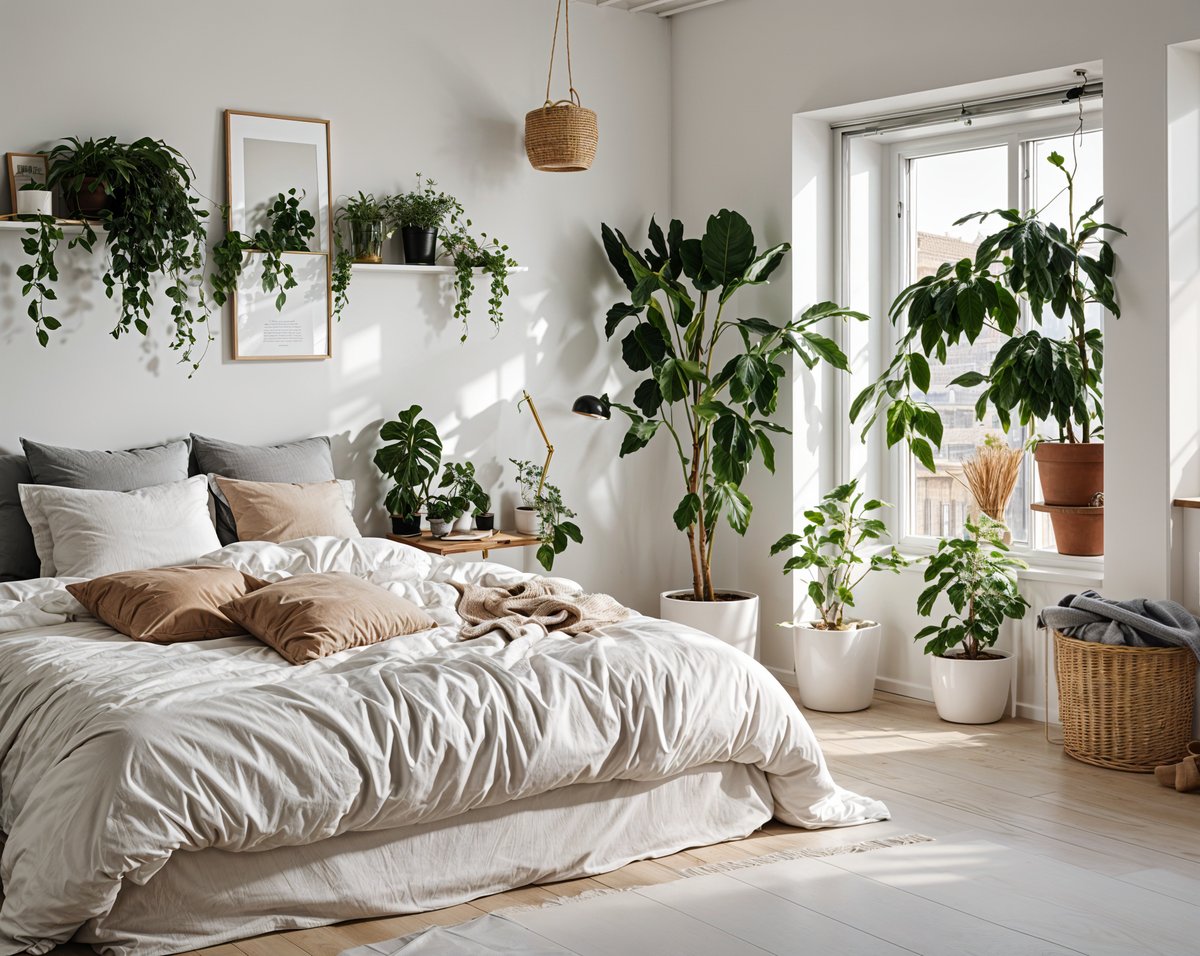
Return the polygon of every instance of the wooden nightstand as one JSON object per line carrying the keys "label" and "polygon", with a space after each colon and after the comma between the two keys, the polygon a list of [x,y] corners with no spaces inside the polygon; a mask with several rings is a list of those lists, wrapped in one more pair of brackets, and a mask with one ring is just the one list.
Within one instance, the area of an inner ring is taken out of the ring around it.
{"label": "wooden nightstand", "polygon": [[540,541],[537,536],[499,530],[495,531],[488,537],[475,540],[448,541],[434,537],[427,529],[418,536],[407,536],[387,535],[388,539],[404,544],[422,551],[443,556],[477,552],[481,552],[483,560],[487,558],[490,550],[531,546],[537,545]]}

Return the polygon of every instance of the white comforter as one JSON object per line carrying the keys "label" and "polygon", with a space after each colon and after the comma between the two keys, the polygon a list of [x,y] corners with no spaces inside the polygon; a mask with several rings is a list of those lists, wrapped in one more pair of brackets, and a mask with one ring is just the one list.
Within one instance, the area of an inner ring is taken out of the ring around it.
{"label": "white comforter", "polygon": [[45,952],[111,906],[124,880],[143,884],[177,851],[213,847],[244,852],[318,841],[346,831],[404,827],[582,782],[662,779],[704,764],[732,761],[754,765],[767,774],[780,820],[803,827],[845,826],[887,818],[885,806],[834,785],[812,732],[784,690],[760,665],[710,636],[641,616],[584,637],[564,639],[532,629],[511,644],[494,635],[459,643],[451,579],[501,583],[525,577],[496,565],[449,563],[381,539],[350,541],[317,537],[287,545],[235,544],[204,559],[271,579],[312,571],[343,570],[363,575],[429,608],[440,628],[296,667],[250,637],[164,646],[132,642],[86,615],[55,579],[0,586],[0,831],[8,835],[1,860],[0,954]]}

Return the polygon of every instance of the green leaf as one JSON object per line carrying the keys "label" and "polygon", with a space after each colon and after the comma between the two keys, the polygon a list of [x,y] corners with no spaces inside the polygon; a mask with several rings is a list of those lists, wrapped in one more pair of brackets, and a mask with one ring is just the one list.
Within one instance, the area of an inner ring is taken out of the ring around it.
{"label": "green leaf", "polygon": [[704,269],[718,284],[727,285],[741,278],[754,258],[754,238],[752,230],[745,218],[733,211],[723,209],[718,213],[709,217],[705,233],[701,241]]}
{"label": "green leaf", "polygon": [[909,353],[908,360],[909,369],[913,384],[920,392],[928,392],[931,380],[931,373],[929,364],[925,357],[918,352]]}
{"label": "green leaf", "polygon": [[649,444],[661,424],[661,420],[637,420],[632,423],[623,440],[620,451],[619,457],[624,457],[637,451]]}
{"label": "green leaf", "polygon": [[673,515],[676,527],[681,531],[696,523],[700,514],[701,504],[699,496],[693,493],[688,493],[682,498]]}

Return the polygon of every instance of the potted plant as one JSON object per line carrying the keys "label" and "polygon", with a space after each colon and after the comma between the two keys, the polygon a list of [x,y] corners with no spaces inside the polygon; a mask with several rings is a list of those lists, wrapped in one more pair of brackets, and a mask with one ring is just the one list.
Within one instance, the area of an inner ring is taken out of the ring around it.
{"label": "potted plant", "polygon": [[535,535],[539,534],[539,519],[537,507],[537,491],[541,478],[542,470],[540,466],[528,461],[509,459],[517,468],[516,478],[522,504],[515,509],[514,521],[516,529],[520,534]]}
{"label": "potted plant", "polygon": [[477,239],[471,232],[472,222],[464,214],[461,206],[456,203],[452,211],[447,231],[442,241],[443,250],[455,268],[454,286],[456,296],[453,316],[462,322],[460,341],[465,342],[467,338],[467,320],[470,313],[470,301],[474,292],[476,274],[489,276],[488,317],[495,331],[499,329],[503,319],[502,307],[505,298],[509,293],[507,281],[510,270],[517,267],[517,261],[510,256],[508,246],[482,232]]}
{"label": "potted plant", "polygon": [[384,500],[391,517],[393,534],[407,536],[420,535],[421,518],[420,509],[428,497],[431,484],[441,464],[442,443],[433,422],[419,417],[422,407],[414,404],[381,427],[380,436],[387,444],[376,451],[373,462],[383,475],[394,483]]}
{"label": "potted plant", "polygon": [[[944,427],[936,408],[913,396],[930,388],[930,358],[945,364],[949,348],[964,340],[973,343],[987,325],[1007,337],[987,372],[969,371],[949,383],[956,388],[984,387],[976,403],[976,415],[981,422],[992,408],[1006,431],[1013,420],[1028,428],[1053,427],[1055,439],[1033,441],[1045,504],[1050,506],[1058,550],[1063,554],[1102,555],[1103,549],[1103,446],[1101,442],[1103,335],[1100,329],[1087,327],[1086,306],[1097,303],[1117,318],[1121,317],[1114,283],[1115,255],[1105,236],[1125,231],[1094,219],[1104,197],[1076,215],[1075,161],[1069,170],[1063,155],[1053,151],[1047,160],[1064,175],[1068,214],[1066,227],[1043,221],[1042,211],[997,210],[966,215],[958,223],[998,216],[1005,225],[981,241],[974,257],[947,264],[902,291],[889,311],[893,324],[906,330],[899,340],[894,359],[878,380],[860,393],[851,406],[851,421],[870,408],[864,432],[884,414],[888,447],[904,441],[927,469],[935,470],[932,447],[940,446]],[[1068,334],[1057,339],[1040,330],[1047,305],[1056,317],[1068,319]],[[1023,300],[1033,321],[1024,330],[1018,328]]]}
{"label": "potted plant", "polygon": [[807,523],[801,532],[784,535],[771,548],[772,556],[799,546],[799,551],[784,564],[784,573],[801,570],[812,574],[807,593],[817,607],[818,619],[781,624],[792,629],[796,680],[802,705],[811,709],[829,712],[850,712],[868,708],[873,697],[882,628],[878,622],[846,618],[845,611],[855,606],[854,590],[874,571],[899,572],[908,563],[894,547],[864,556],[863,551],[872,547],[887,534],[886,524],[873,514],[888,505],[876,499],[865,500],[855,480],[831,490],[816,508],[803,512]]}
{"label": "potted plant", "polygon": [[457,199],[437,190],[435,182],[417,173],[417,189],[396,195],[387,201],[392,227],[400,227],[405,261],[410,264],[431,265],[435,263],[439,228],[457,205]]}
{"label": "potted plant", "polygon": [[462,464],[446,463],[439,487],[449,489],[448,493],[454,500],[467,502],[467,509],[459,519],[462,523],[456,526],[455,530],[470,530],[473,516],[486,512],[490,506],[490,498],[476,479],[474,464],[467,462]]}
{"label": "potted plant", "polygon": [[577,525],[569,519],[577,515],[565,506],[560,489],[546,481],[535,501],[535,508],[537,513],[539,544],[536,554],[537,560],[548,573],[552,570],[556,556],[564,551],[571,540],[581,544],[583,540],[581,531]]}
{"label": "potted plant", "polygon": [[[121,312],[112,333],[115,338],[133,330],[147,335],[155,304],[155,292],[163,292],[171,302],[172,347],[195,370],[213,336],[206,330],[209,311],[202,284],[207,240],[205,221],[208,216],[193,189],[194,171],[180,153],[162,141],[145,137],[127,145],[113,137],[82,141],[72,137],[55,146],[48,154],[47,190],[60,189],[71,213],[85,217],[82,232],[67,244],[92,253],[99,239],[91,221],[100,221],[106,257],[103,279],[107,295],[116,301]],[[53,286],[59,276],[53,258],[64,233],[50,217],[42,217],[22,246],[30,260],[17,268],[39,343],[46,346],[51,333],[62,326],[45,308],[56,299]],[[165,276],[165,291],[159,284]]]}
{"label": "potted plant", "polygon": [[464,512],[468,504],[467,502],[444,495],[436,495],[428,498],[426,502],[426,513],[429,521],[431,534],[435,537],[444,537],[452,531],[453,524]]}
{"label": "potted plant", "polygon": [[[360,263],[378,264],[383,262],[383,243],[390,231],[388,227],[389,215],[386,202],[377,201],[374,196],[360,192],[355,196],[349,197],[337,212],[336,225],[347,224],[350,236],[350,255],[353,262]],[[335,235],[340,246],[342,238],[340,232]]]}
{"label": "potted plant", "polygon": [[916,634],[915,641],[925,641],[924,653],[930,655],[934,698],[939,716],[949,722],[972,724],[992,723],[1002,718],[1012,680],[1012,660],[1009,654],[994,650],[1004,620],[1022,618],[1029,606],[1018,590],[1017,572],[1027,565],[1010,554],[1002,539],[1004,526],[983,515],[977,523],[967,521],[965,538],[942,540],[929,560],[924,576],[927,586],[916,601],[919,615],[929,618],[937,601],[944,595],[953,609],[937,624],[929,624]]}
{"label": "potted plant", "polygon": [[736,533],[745,534],[753,506],[742,485],[757,458],[773,472],[774,450],[770,435],[788,430],[772,421],[787,357],[793,355],[810,368],[822,361],[845,371],[848,360],[835,343],[816,330],[832,319],[867,318],[830,302],[820,303],[779,325],[762,318],[732,318],[730,300],[742,288],[767,282],[791,248],[785,242],[759,253],[751,227],[740,214],[725,209],[709,218],[703,237],[685,239],[681,221],[672,221],[666,235],[652,218],[649,229],[650,248],[638,253],[619,231],[602,226],[603,245],[614,268],[630,292],[630,300],[609,308],[604,332],[610,340],[627,321],[635,320],[621,341],[622,358],[631,371],[644,375],[633,394],[633,406],[609,403],[627,416],[631,424],[620,449],[622,458],[645,447],[661,431],[670,434],[679,461],[682,496],[674,513],[675,527],[686,534],[692,570],[692,588],[662,592],[661,616],[695,626],[753,653],[757,639],[758,596],[714,585],[711,569],[719,523],[723,518]]}
{"label": "potted plant", "polygon": [[18,218],[23,218],[28,216],[37,217],[53,217],[53,193],[43,184],[34,182],[24,184],[17,193],[17,199],[15,212]]}

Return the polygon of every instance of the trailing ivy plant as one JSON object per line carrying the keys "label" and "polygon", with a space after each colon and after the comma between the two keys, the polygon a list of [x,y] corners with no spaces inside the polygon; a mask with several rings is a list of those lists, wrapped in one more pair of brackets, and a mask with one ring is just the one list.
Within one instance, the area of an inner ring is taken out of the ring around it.
{"label": "trailing ivy plant", "polygon": [[569,519],[576,517],[576,513],[566,507],[559,487],[542,480],[543,474],[542,466],[526,461],[509,459],[517,468],[517,478],[522,500],[525,504],[534,508],[539,520],[539,545],[536,555],[538,561],[547,572],[551,571],[556,557],[565,551],[571,541],[581,544],[583,540],[581,529]]}
{"label": "trailing ivy plant", "polygon": [[937,550],[929,559],[924,575],[927,586],[917,599],[917,611],[923,617],[930,617],[938,598],[944,595],[953,609],[940,623],[927,625],[916,634],[914,640],[926,642],[924,653],[945,657],[954,648],[961,645],[963,657],[975,660],[989,657],[988,649],[996,644],[1004,620],[1022,618],[1030,606],[1018,590],[1017,573],[1026,564],[1011,555],[1002,537],[1007,527],[981,514],[977,523],[967,521],[965,537],[940,541]]}
{"label": "trailing ivy plant", "polygon": [[[942,265],[935,274],[920,279],[899,293],[889,312],[893,326],[905,329],[897,344],[895,357],[877,381],[858,394],[849,413],[853,422],[869,409],[863,435],[883,416],[888,447],[904,442],[927,469],[935,470],[933,448],[941,445],[944,425],[936,408],[915,396],[928,391],[931,379],[930,360],[946,364],[949,348],[964,341],[972,344],[987,327],[1006,337],[987,371],[972,370],[957,377],[949,385],[962,388],[985,386],[975,405],[976,417],[983,422],[990,406],[1006,431],[1014,420],[1024,427],[1053,422],[1060,442],[1088,442],[1098,436],[1103,420],[1102,390],[1103,332],[1086,328],[1085,307],[1097,303],[1117,318],[1121,316],[1114,283],[1115,257],[1107,236],[1125,234],[1123,229],[1093,218],[1103,203],[1103,196],[1076,215],[1076,160],[1069,169],[1063,155],[1052,151],[1047,161],[1064,176],[1069,218],[1065,227],[1042,220],[1043,210],[1000,209],[963,216],[956,225],[997,216],[1005,225],[981,241],[973,257]],[[1056,317],[1068,319],[1068,334],[1059,340],[1040,331],[1047,306]],[[1021,301],[1026,302],[1034,327],[1020,330]]]}
{"label": "trailing ivy plant", "polygon": [[[144,137],[126,145],[109,136],[98,140],[70,137],[49,150],[47,188],[59,187],[69,202],[83,190],[104,192],[109,205],[96,214],[107,255],[103,280],[107,297],[118,300],[120,315],[111,333],[115,339],[132,330],[146,336],[155,302],[152,290],[160,275],[168,279],[164,293],[171,302],[172,336],[170,347],[181,352],[181,360],[196,369],[204,355],[194,353],[198,346],[206,347],[214,339],[207,330],[197,334],[210,315],[202,286],[207,238],[205,220],[208,216],[193,188],[194,170],[178,151],[161,140]],[[59,276],[53,259],[64,232],[48,217],[44,217],[22,244],[29,261],[18,269],[25,296],[33,295],[26,312],[35,324],[39,344],[48,345],[49,333],[61,327],[58,319],[46,313],[44,304],[55,299],[53,284]],[[100,239],[91,221],[83,221],[81,233],[70,240],[67,247],[93,252]]]}
{"label": "trailing ivy plant", "polygon": [[[799,546],[800,552],[786,560],[783,572],[805,571],[814,575],[808,586],[808,594],[816,605],[820,620],[813,626],[821,630],[846,630],[855,628],[862,622],[845,620],[845,608],[855,606],[854,592],[869,573],[881,571],[896,573],[909,564],[896,549],[878,550],[876,545],[887,533],[886,524],[873,514],[888,506],[883,500],[865,499],[855,480],[835,488],[824,496],[821,504],[803,513],[807,523],[801,532],[784,535],[771,548],[772,556]],[[877,549],[865,557],[862,552],[869,548]]]}
{"label": "trailing ivy plant", "polygon": [[767,282],[791,249],[785,242],[759,252],[750,224],[737,212],[723,210],[709,217],[703,237],[685,239],[683,223],[673,219],[666,234],[652,218],[649,228],[650,247],[639,253],[618,230],[602,225],[603,248],[631,295],[608,310],[604,333],[610,340],[631,318],[635,324],[621,339],[622,358],[630,370],[645,376],[633,393],[633,406],[613,403],[631,422],[620,451],[621,458],[646,447],[660,431],[669,434],[679,461],[683,495],[674,513],[675,526],[687,534],[695,600],[717,601],[710,571],[719,524],[723,517],[737,534],[746,533],[753,505],[741,486],[756,459],[774,472],[772,434],[788,432],[773,420],[788,357],[795,356],[810,369],[822,362],[844,371],[849,363],[838,345],[816,330],[833,318],[866,320],[867,316],[824,301],[779,325],[761,317],[735,318],[727,315],[732,297],[741,289]]}
{"label": "trailing ivy plant", "polygon": [[[281,192],[274,197],[265,212],[266,224],[250,236],[231,229],[212,251],[213,266],[210,277],[213,299],[219,305],[223,305],[236,291],[238,280],[244,270],[247,252],[263,253],[261,287],[265,293],[275,293],[275,306],[281,312],[286,302],[287,292],[297,286],[293,266],[283,255],[289,252],[309,252],[311,240],[315,237],[316,218],[301,205],[304,194],[291,187],[286,194]],[[349,268],[341,275],[336,262],[331,279],[334,295],[334,316],[340,318],[340,311],[347,301],[346,290],[349,280]]]}

